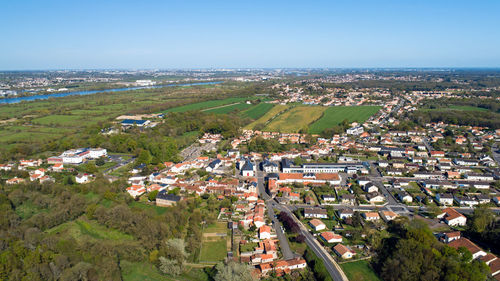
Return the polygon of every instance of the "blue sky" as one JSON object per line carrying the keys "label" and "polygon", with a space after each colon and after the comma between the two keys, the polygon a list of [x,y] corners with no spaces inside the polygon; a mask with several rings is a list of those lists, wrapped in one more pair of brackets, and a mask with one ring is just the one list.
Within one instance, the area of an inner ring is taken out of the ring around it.
{"label": "blue sky", "polygon": [[500,1],[420,0],[378,1],[238,1],[155,1],[151,0],[133,1],[102,1],[1,0],[0,5],[0,70],[40,69],[119,68],[140,68],[283,67],[500,67]]}

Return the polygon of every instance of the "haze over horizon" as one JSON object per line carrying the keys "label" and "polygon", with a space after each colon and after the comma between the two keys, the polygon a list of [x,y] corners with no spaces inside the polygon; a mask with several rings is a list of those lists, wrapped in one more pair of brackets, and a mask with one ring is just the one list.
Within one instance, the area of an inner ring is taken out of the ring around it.
{"label": "haze over horizon", "polygon": [[116,69],[221,68],[424,68],[500,67],[500,1],[495,1],[408,1],[316,1],[312,3],[297,1],[254,1],[246,3],[221,1],[142,1],[138,3],[131,1],[45,1],[8,1],[1,4],[0,32],[3,38],[0,48],[0,70],[63,69]]}

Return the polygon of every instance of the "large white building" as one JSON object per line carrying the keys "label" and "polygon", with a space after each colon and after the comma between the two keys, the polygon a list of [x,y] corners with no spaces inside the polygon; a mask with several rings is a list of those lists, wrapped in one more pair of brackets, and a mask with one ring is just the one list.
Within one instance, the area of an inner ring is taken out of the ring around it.
{"label": "large white building", "polygon": [[58,157],[51,157],[52,161],[58,158],[62,159],[62,163],[67,164],[79,164],[83,162],[87,159],[97,159],[101,157],[107,157],[107,150],[102,148],[79,148],[77,149],[68,150],[64,152]]}

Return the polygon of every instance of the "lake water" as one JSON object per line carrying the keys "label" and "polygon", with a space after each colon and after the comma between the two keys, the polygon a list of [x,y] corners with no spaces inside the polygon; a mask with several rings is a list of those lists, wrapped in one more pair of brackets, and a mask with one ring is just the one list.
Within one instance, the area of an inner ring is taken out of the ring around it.
{"label": "lake water", "polygon": [[175,84],[160,85],[154,86],[136,87],[120,88],[100,90],[79,91],[58,93],[26,96],[20,97],[10,98],[6,98],[0,99],[0,104],[7,104],[18,103],[24,101],[30,101],[61,97],[76,95],[87,95],[99,93],[116,92],[120,92],[133,90],[153,88],[158,88],[180,86],[186,86],[203,85],[218,84],[223,82],[219,81],[217,82],[201,82],[197,83]]}

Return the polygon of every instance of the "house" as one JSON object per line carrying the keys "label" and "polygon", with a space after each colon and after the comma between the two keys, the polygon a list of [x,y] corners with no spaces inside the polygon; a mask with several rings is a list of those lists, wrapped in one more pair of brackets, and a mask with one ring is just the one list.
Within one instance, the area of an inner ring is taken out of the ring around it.
{"label": "house", "polygon": [[214,160],[208,164],[208,166],[204,169],[208,172],[215,172],[213,171],[217,169],[217,168],[221,166],[222,162],[220,159],[216,159]]}
{"label": "house", "polygon": [[380,219],[380,217],[378,213],[376,212],[365,212],[363,213],[362,214],[363,218],[367,221],[375,221]]}
{"label": "house", "polygon": [[267,160],[266,160],[260,165],[262,165],[262,169],[267,173],[275,173],[279,172],[279,168],[277,164],[273,162],[271,162]]}
{"label": "house", "polygon": [[245,163],[241,169],[241,175],[247,177],[253,177],[255,174],[255,170],[254,165],[249,161],[251,160],[246,159]]}
{"label": "house", "polygon": [[142,185],[132,185],[126,189],[129,194],[134,198],[136,198],[141,195],[145,193],[146,192],[146,188]]}
{"label": "house", "polygon": [[56,172],[60,172],[64,170],[64,167],[63,163],[58,163],[54,164],[51,168],[50,167],[51,171]]}
{"label": "house", "polygon": [[397,196],[400,201],[406,203],[410,203],[414,200],[413,199],[408,193],[404,191],[401,191],[397,193]]}
{"label": "house", "polygon": [[339,209],[337,212],[340,218],[343,219],[349,218],[352,217],[354,213],[352,209]]}
{"label": "house", "polygon": [[340,200],[342,204],[345,204],[354,205],[356,201],[356,198],[354,194],[344,194],[340,196]]}
{"label": "house", "polygon": [[443,151],[430,151],[431,158],[432,157],[443,157],[445,156],[445,152]]}
{"label": "house", "polygon": [[490,202],[491,200],[489,196],[484,194],[479,194],[475,196],[477,201],[480,203],[478,204],[486,204]]}
{"label": "house", "polygon": [[271,228],[269,226],[265,225],[264,225],[259,228],[259,239],[263,240],[266,239],[270,239],[271,237]]}
{"label": "house", "polygon": [[382,217],[385,221],[389,221],[394,219],[398,217],[398,214],[395,213],[391,211],[384,211],[386,210],[380,212],[380,213]]}
{"label": "house", "polygon": [[445,243],[449,243],[454,240],[460,239],[461,237],[461,232],[459,231],[455,231],[453,232],[448,232],[443,234],[442,239]]}
{"label": "house", "polygon": [[443,212],[436,217],[442,219],[449,225],[452,226],[465,226],[466,224],[466,217],[459,213],[459,212],[452,208],[447,208],[441,211]]}
{"label": "house", "polygon": [[304,217],[307,218],[324,218],[324,219],[328,218],[327,211],[326,209],[318,208],[305,208],[304,211]]}
{"label": "house", "polygon": [[316,231],[324,230],[326,227],[326,226],[321,220],[317,219],[311,219],[313,220],[309,221],[309,225]]}
{"label": "house", "polygon": [[76,176],[75,177],[75,181],[80,184],[83,184],[89,182],[91,177],[93,176],[86,173],[83,174],[79,174]]}
{"label": "house", "polygon": [[363,186],[363,190],[368,193],[377,192],[379,191],[378,187],[374,185],[374,184],[370,182],[371,183],[368,183]]}
{"label": "house", "polygon": [[21,178],[15,177],[6,181],[6,184],[12,185],[13,184],[18,184],[26,182],[24,181],[26,180]]}
{"label": "house", "polygon": [[166,190],[162,190],[157,194],[156,199],[156,205],[162,207],[166,207],[174,205],[178,203],[181,199],[181,197],[173,194],[168,194],[168,191]]}
{"label": "house", "polygon": [[461,196],[454,196],[454,200],[461,206],[467,206],[472,207],[479,204],[479,202],[472,198],[467,196],[459,197]]}
{"label": "house", "polygon": [[357,179],[358,184],[361,186],[363,186],[371,182],[370,179],[369,179],[365,177],[361,177]]}
{"label": "house", "polygon": [[437,200],[440,204],[445,205],[453,205],[454,198],[452,194],[446,193],[442,194],[437,194],[436,197]]}
{"label": "house", "polygon": [[0,164],[0,170],[7,171],[11,171],[13,166],[13,164]]}
{"label": "house", "polygon": [[333,249],[336,254],[340,257],[344,259],[350,259],[356,254],[352,250],[342,244],[338,243]]}
{"label": "house", "polygon": [[330,231],[326,231],[321,233],[320,236],[322,240],[328,243],[341,243],[342,241],[342,236]]}
{"label": "house", "polygon": [[472,254],[472,258],[474,259],[488,255],[484,251],[475,244],[468,239],[466,238],[461,237],[461,238],[451,241],[448,245],[453,248],[458,249],[462,247],[465,247]]}
{"label": "house", "polygon": [[334,203],[336,200],[336,196],[334,195],[322,195],[322,198],[325,203]]}
{"label": "house", "polygon": [[371,192],[373,193],[368,193],[366,196],[367,199],[371,204],[380,203],[384,202],[385,200],[384,196],[383,196],[377,192]]}

